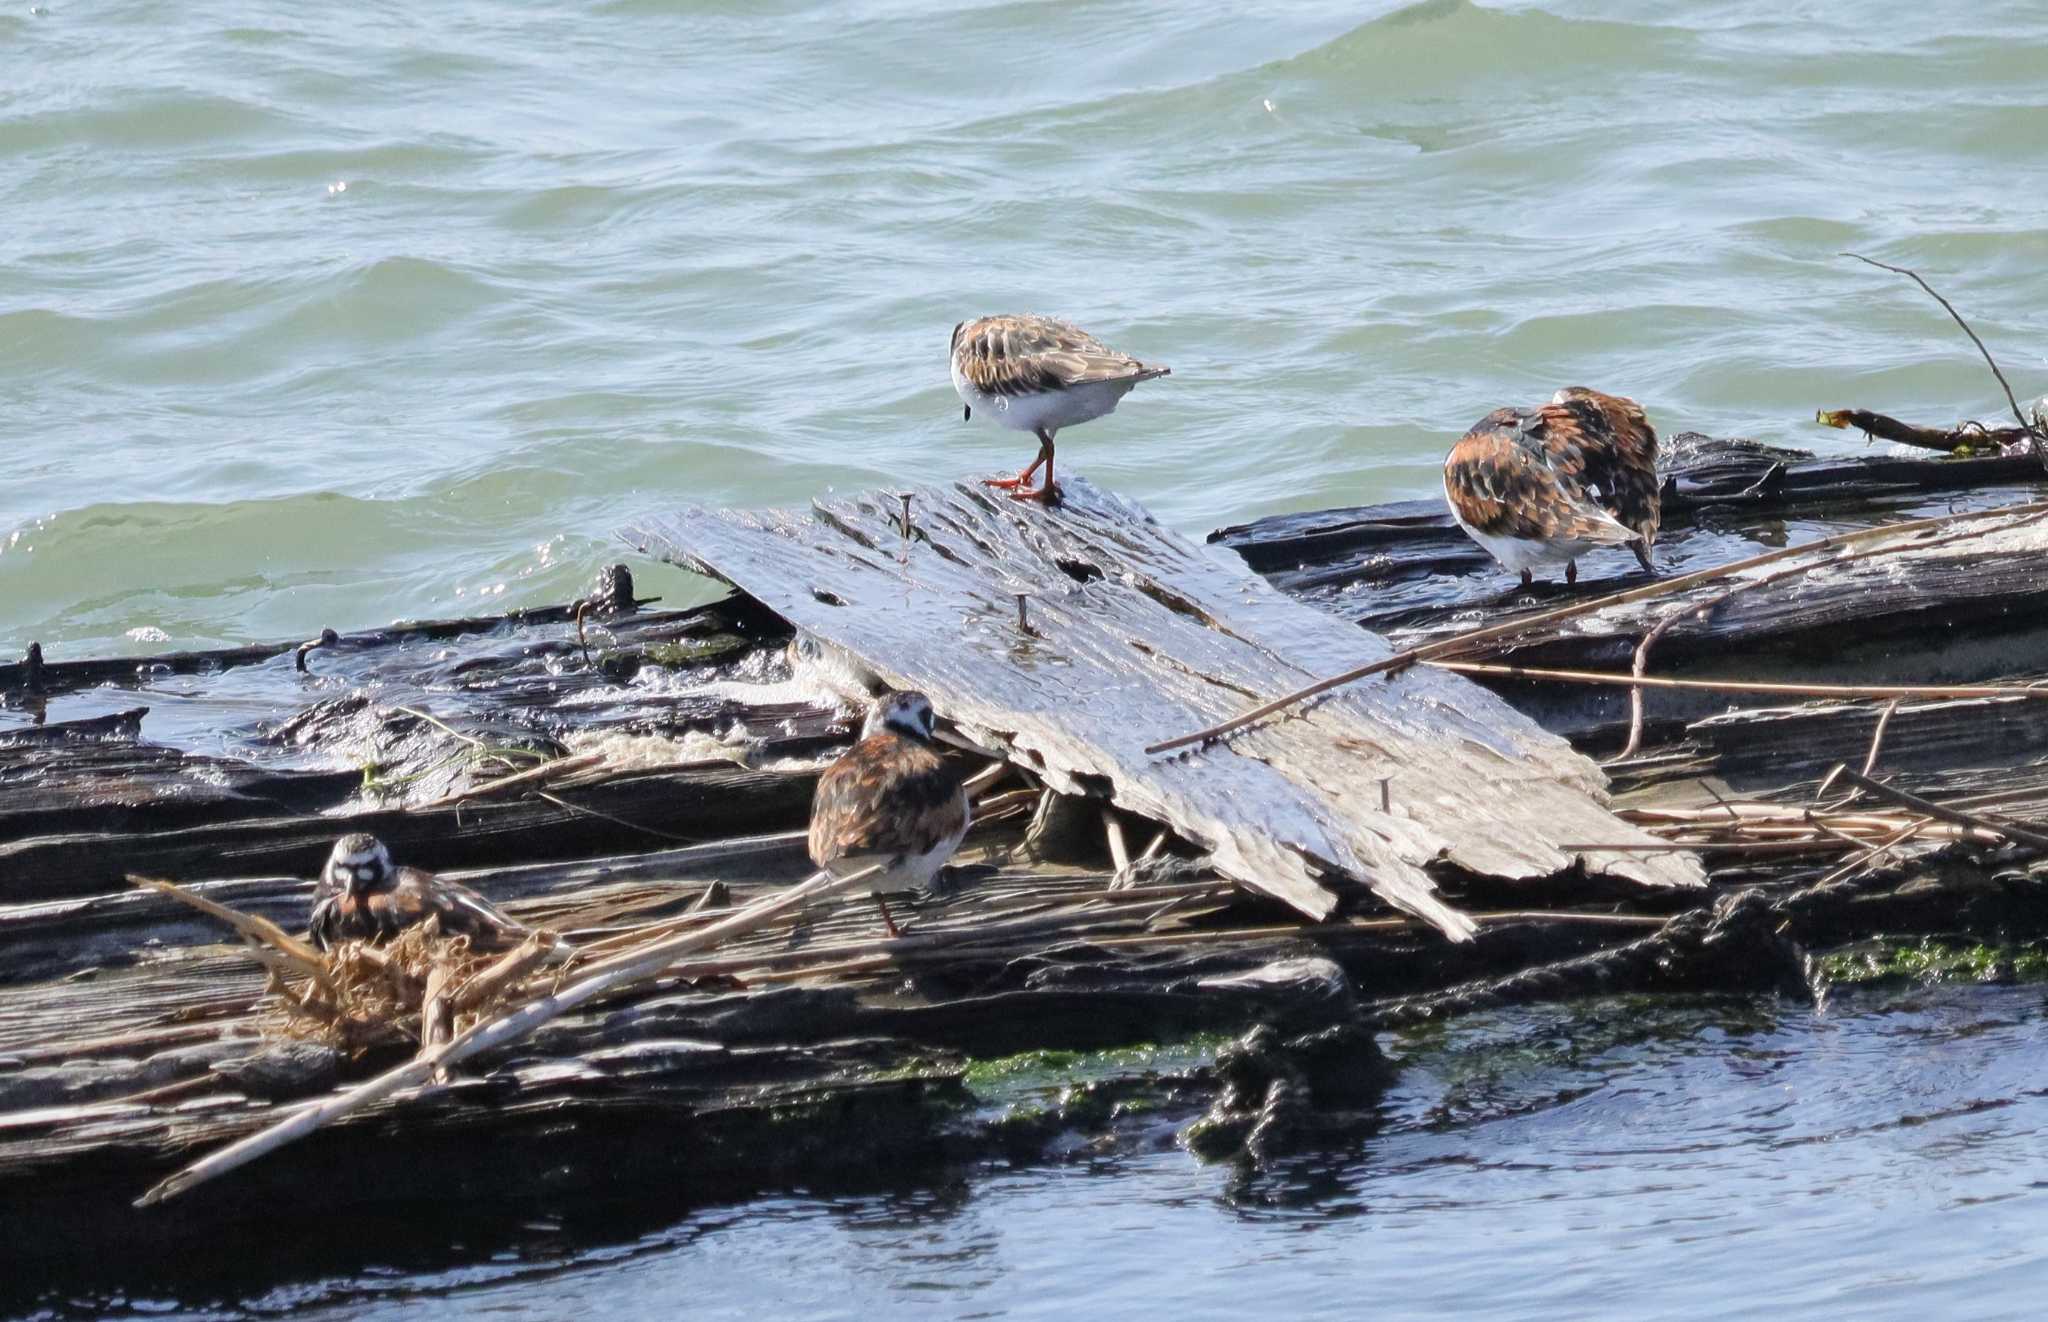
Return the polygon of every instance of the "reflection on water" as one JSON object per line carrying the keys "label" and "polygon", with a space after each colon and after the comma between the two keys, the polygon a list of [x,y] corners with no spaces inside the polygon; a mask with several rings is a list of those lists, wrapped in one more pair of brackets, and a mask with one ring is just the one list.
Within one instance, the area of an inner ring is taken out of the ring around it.
{"label": "reflection on water", "polygon": [[1493,1016],[1389,1039],[1406,1070],[1385,1104],[1385,1129],[1352,1150],[1300,1158],[1260,1174],[1200,1165],[1170,1147],[1018,1169],[998,1166],[903,1190],[842,1195],[800,1191],[726,1208],[529,1217],[513,1225],[416,1227],[407,1250],[378,1249],[371,1262],[293,1272],[246,1253],[239,1279],[137,1283],[126,1293],[44,1298],[54,1314],[158,1312],[193,1318],[275,1314],[376,1319],[423,1307],[429,1316],[820,1317],[923,1315],[1060,1319],[1157,1313],[1191,1317],[1328,1312],[1489,1317],[1910,1315],[1966,1301],[1973,1317],[2031,1314],[2048,1275],[2041,1230],[2048,1227],[2048,1086],[2040,1071],[2048,1030],[2041,988],[1969,987],[1841,997],[1826,1011],[1750,999],[1676,1005],[1630,1000]]}

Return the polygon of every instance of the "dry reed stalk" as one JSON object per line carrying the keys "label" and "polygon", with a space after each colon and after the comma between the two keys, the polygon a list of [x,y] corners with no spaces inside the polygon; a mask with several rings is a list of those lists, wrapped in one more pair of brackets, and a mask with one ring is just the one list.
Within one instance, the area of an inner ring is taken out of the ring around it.
{"label": "dry reed stalk", "polygon": [[446,808],[513,789],[543,782],[600,765],[606,759],[602,753],[587,753],[550,760],[534,767],[473,785],[468,788],[427,803],[413,806],[409,811],[422,812]]}
{"label": "dry reed stalk", "polygon": [[1484,627],[1401,652],[1321,680],[1260,705],[1225,722],[1146,747],[1147,754],[1157,754],[1223,737],[1305,700],[1358,680],[1455,654],[1477,646],[1621,605],[1665,597],[1760,566],[1791,558],[1986,518],[2018,518],[2048,511],[2048,500],[1957,514],[1947,514],[1828,536],[1722,565],[1565,606],[1532,616]]}
{"label": "dry reed stalk", "polygon": [[[1117,947],[1178,942],[1198,944],[1222,941],[1328,935],[1349,935],[1410,930],[1434,930],[1433,926],[1419,919],[1402,917],[1378,919],[1353,919],[1330,922],[1169,933],[1148,933],[1100,939],[1094,944]],[[1479,925],[1547,921],[1646,928],[1661,927],[1669,918],[1652,915],[1581,913],[1570,911],[1493,911],[1467,915]]]}
{"label": "dry reed stalk", "polygon": [[[1745,822],[1780,823],[1809,821],[1806,809],[1793,810],[1779,803],[1737,803],[1721,804],[1712,809],[1656,808],[1624,808],[1614,814],[1623,820],[1650,830],[1662,825],[1686,825],[1698,823],[1716,823],[1737,824]],[[1830,811],[1813,814],[1815,818],[1834,824],[1864,825],[1877,829],[1890,829],[1898,824],[1899,815],[1880,812],[1847,813]]]}
{"label": "dry reed stalk", "polygon": [[1592,671],[1566,670],[1480,662],[1432,661],[1421,664],[1457,673],[1582,684],[1803,697],[1862,699],[1889,698],[1958,699],[1963,698],[2025,698],[2048,699],[2048,688],[2005,685],[1925,686],[1905,685],[1840,685],[1706,679],[1681,679]]}
{"label": "dry reed stalk", "polygon": [[2011,387],[1986,345],[1953,305],[1916,272],[1910,269],[1875,260],[1857,253],[1844,251],[1840,254],[1871,266],[1910,278],[1941,305],[1976,346],[2004,391],[2019,429],[2028,435],[2039,438],[2039,432],[2022,413]]}
{"label": "dry reed stalk", "polygon": [[2027,521],[2017,517],[2012,523],[1999,527],[1970,529],[1943,537],[1896,546],[1885,546],[1798,565],[1734,585],[1712,598],[1696,605],[1686,605],[1669,613],[1644,635],[1632,658],[1631,674],[1637,683],[1631,687],[1629,733],[1623,749],[1609,763],[1625,761],[1640,748],[1644,719],[1643,680],[1650,651],[1658,640],[1681,620],[1692,614],[1706,619],[1734,597],[1824,568],[1836,568],[1876,556],[1908,550],[1923,551],[1988,535]]}
{"label": "dry reed stalk", "polygon": [[457,1016],[475,1012],[507,992],[531,971],[546,961],[555,944],[550,934],[535,933],[522,944],[479,972],[472,975],[455,990],[451,1005],[452,1013]]}
{"label": "dry reed stalk", "polygon": [[1842,778],[1871,794],[1888,799],[1923,815],[1982,831],[2039,849],[2048,850],[2048,835],[2025,827],[1982,817],[1928,800],[1849,770],[1845,766],[1840,769]]}
{"label": "dry reed stalk", "polygon": [[658,942],[647,948],[594,966],[578,981],[560,991],[463,1030],[448,1043],[342,1093],[299,1107],[283,1120],[192,1163],[149,1189],[137,1201],[137,1206],[153,1206],[290,1143],[331,1122],[423,1082],[442,1070],[480,1053],[514,1041],[584,1003],[663,973],[682,956],[765,925],[796,909],[851,888],[884,870],[879,864],[839,878],[821,873],[773,898],[760,901],[703,930]]}
{"label": "dry reed stalk", "polygon": [[420,1014],[420,1050],[423,1055],[443,1045],[452,1038],[454,1030],[454,1016],[449,990],[457,975],[449,964],[439,964],[431,971],[426,982]]}
{"label": "dry reed stalk", "polygon": [[1821,878],[1815,885],[1822,886],[1844,880],[1872,867],[1895,847],[1916,833],[1922,823],[1917,821],[1904,826],[1886,840],[1873,845],[1856,858],[1852,858]]}
{"label": "dry reed stalk", "polygon": [[[225,923],[244,936],[276,952],[290,970],[308,978],[328,996],[338,1000],[338,994],[327,972],[325,959],[313,947],[291,936],[270,920],[238,911],[163,879],[128,874],[126,879],[131,885],[165,894]],[[258,961],[274,968],[268,961]]]}

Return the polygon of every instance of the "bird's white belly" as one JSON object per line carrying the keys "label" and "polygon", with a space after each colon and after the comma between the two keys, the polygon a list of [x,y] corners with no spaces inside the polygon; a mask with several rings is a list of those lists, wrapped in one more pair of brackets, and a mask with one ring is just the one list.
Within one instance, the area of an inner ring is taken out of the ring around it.
{"label": "bird's white belly", "polygon": [[1476,543],[1508,571],[1519,573],[1563,566],[1602,544],[1594,541],[1530,539],[1492,535],[1475,528],[1461,517],[1446,490],[1447,505],[1456,523]]}
{"label": "bird's white belly", "polygon": [[952,374],[957,394],[980,416],[985,416],[1001,427],[1027,432],[1052,431],[1090,421],[1110,413],[1137,382],[1128,380],[1090,382],[1067,388],[1013,396],[986,394],[966,380],[956,369]]}

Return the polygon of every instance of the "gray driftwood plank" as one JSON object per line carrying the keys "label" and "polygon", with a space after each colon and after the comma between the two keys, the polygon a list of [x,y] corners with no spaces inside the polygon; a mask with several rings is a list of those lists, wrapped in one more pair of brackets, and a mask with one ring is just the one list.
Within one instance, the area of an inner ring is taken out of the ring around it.
{"label": "gray driftwood plank", "polygon": [[[1551,875],[1572,865],[1562,843],[1648,841],[1605,811],[1605,781],[1596,767],[1475,684],[1426,668],[1350,688],[1220,745],[1159,759],[1142,752],[1147,744],[1232,715],[1252,701],[1388,653],[1383,639],[1291,600],[1251,574],[1160,526],[1138,505],[1073,479],[1061,508],[1047,513],[962,484],[915,491],[910,539],[900,530],[900,500],[885,494],[818,500],[810,511],[685,511],[624,532],[641,550],[732,583],[809,633],[857,655],[892,686],[921,688],[962,731],[1040,773],[1060,791],[1095,795],[1175,828],[1213,853],[1220,871],[1317,919],[1332,913],[1348,877],[1462,940],[1473,924],[1438,897],[1424,867],[1438,861],[1506,879]],[[1593,856],[1592,867],[1655,885],[1700,885],[1699,864],[1685,855]],[[1028,625],[1020,627],[1015,592],[1029,591]],[[1388,778],[1391,811],[1381,811],[1381,778]]]}

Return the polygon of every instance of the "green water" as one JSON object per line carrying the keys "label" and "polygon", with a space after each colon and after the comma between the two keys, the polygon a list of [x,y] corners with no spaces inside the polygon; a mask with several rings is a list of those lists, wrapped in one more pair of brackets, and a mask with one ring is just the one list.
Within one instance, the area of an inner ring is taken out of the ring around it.
{"label": "green water", "polygon": [[[2023,396],[2042,391],[2046,11],[2033,4],[1780,3],[1476,5],[989,4],[497,3],[313,6],[56,3],[0,16],[0,651],[41,638],[53,657],[219,644],[566,599],[616,550],[611,533],[631,514],[684,502],[798,502],[822,488],[1015,470],[1029,443],[960,415],[943,363],[952,323],[985,310],[1053,310],[1176,372],[1062,441],[1063,465],[1134,494],[1187,531],[1271,511],[1430,493],[1449,440],[1488,409],[1580,381],[1640,396],[1660,424],[1831,449],[1858,442],[1811,425],[1814,408],[1857,403],[1931,421],[1997,413],[1996,387],[1941,311],[1908,284],[1834,256],[1845,247],[1924,267],[1998,349]],[[672,600],[703,589],[657,574]]]}

